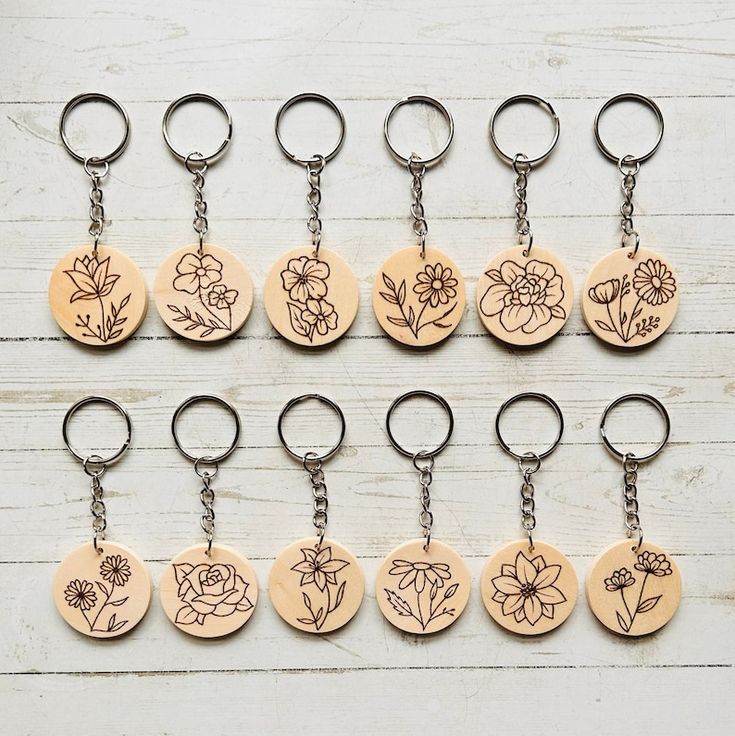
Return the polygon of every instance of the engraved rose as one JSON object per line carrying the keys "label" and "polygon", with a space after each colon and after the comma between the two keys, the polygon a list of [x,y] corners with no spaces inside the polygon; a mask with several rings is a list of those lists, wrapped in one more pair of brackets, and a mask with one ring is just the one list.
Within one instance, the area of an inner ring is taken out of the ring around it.
{"label": "engraved rose", "polygon": [[242,612],[250,610],[253,606],[246,594],[249,585],[238,573],[235,567],[229,564],[197,564],[181,563],[174,565],[176,579],[179,584],[178,597],[184,604],[176,614],[176,622],[184,624],[204,624],[208,616],[227,617],[238,611]]}

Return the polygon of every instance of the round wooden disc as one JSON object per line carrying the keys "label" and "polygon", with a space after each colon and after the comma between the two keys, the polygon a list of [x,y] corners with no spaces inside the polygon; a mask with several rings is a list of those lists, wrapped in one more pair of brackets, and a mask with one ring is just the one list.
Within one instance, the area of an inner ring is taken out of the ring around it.
{"label": "round wooden disc", "polygon": [[428,247],[422,260],[420,247],[414,246],[397,251],[383,263],[377,274],[373,290],[373,308],[380,326],[390,337],[408,346],[421,347],[431,346],[447,338],[458,325],[463,315],[466,301],[464,280],[456,264],[444,252]]}
{"label": "round wooden disc", "polygon": [[231,252],[217,245],[205,244],[203,255],[199,255],[199,245],[190,245],[179,249],[168,256],[159,269],[154,283],[154,298],[159,314],[168,327],[178,334],[192,340],[200,342],[210,342],[224,339],[235,333],[243,326],[249,315],[253,304],[253,286],[249,273],[243,263]]}
{"label": "round wooden disc", "polygon": [[677,566],[672,558],[658,546],[645,541],[641,548],[634,551],[634,545],[630,539],[611,546],[596,559],[587,577],[586,586],[587,598],[593,613],[604,626],[616,633],[629,636],[639,636],[649,634],[663,627],[675,614],[681,599],[681,577]]}
{"label": "round wooden disc", "polygon": [[207,545],[202,544],[188,548],[175,557],[166,568],[160,580],[160,599],[164,612],[176,627],[188,634],[201,638],[214,638],[228,635],[242,627],[252,616],[257,602],[258,588],[256,575],[248,560],[228,546],[212,545],[211,555],[207,555]]}
{"label": "round wooden disc", "polygon": [[333,540],[325,538],[318,549],[316,537],[298,540],[281,551],[274,561],[269,578],[269,593],[272,604],[283,620],[299,630],[311,633],[328,633],[341,627],[351,620],[361,605],[364,593],[364,577],[357,560],[348,549]]}
{"label": "round wooden disc", "polygon": [[68,252],[57,264],[51,275],[48,292],[49,303],[52,314],[65,333],[78,342],[94,346],[109,346],[123,341],[135,332],[143,321],[147,307],[147,291],[142,272],[127,255],[111,247],[100,245],[95,258],[91,246],[83,246]]}
{"label": "round wooden disc", "polygon": [[314,257],[314,247],[301,247],[287,252],[273,266],[266,280],[263,297],[266,311],[271,324],[283,337],[296,344],[307,346],[323,346],[335,341],[349,329],[357,313],[359,301],[359,290],[357,281],[348,263],[333,251],[320,247],[318,258]]}
{"label": "round wooden disc", "polygon": [[430,634],[444,629],[456,621],[467,605],[471,588],[470,572],[462,558],[451,546],[432,539],[428,552],[424,550],[424,538],[409,541],[396,547],[383,561],[376,577],[376,596],[381,613],[389,622],[402,631],[417,634]]}
{"label": "round wooden disc", "polygon": [[556,547],[534,540],[534,549],[530,552],[527,538],[507,544],[487,560],[481,577],[481,592],[483,601],[492,619],[506,629],[516,634],[529,635],[543,634],[560,626],[572,612],[578,596],[578,579],[572,563]]}
{"label": "round wooden disc", "polygon": [[509,344],[520,346],[536,345],[554,336],[565,324],[572,309],[574,297],[571,275],[562,261],[551,251],[533,245],[529,256],[524,255],[527,246],[517,246],[502,251],[488,265],[478,280],[476,296],[478,313],[482,322],[492,335]]}
{"label": "round wooden disc", "polygon": [[62,560],[55,573],[53,584],[53,595],[56,606],[63,619],[77,631],[93,638],[114,638],[127,633],[137,625],[146,613],[150,603],[152,588],[150,575],[142,560],[131,550],[124,546],[106,540],[100,543],[101,553],[96,552],[92,543],[85,544],[75,549]]}
{"label": "round wooden disc", "polygon": [[677,275],[670,263],[661,256],[648,248],[640,247],[636,255],[630,259],[631,248],[619,248],[607,255],[594,266],[587,277],[582,294],[582,309],[585,320],[593,334],[607,343],[620,347],[635,348],[648,344],[661,336],[673,321],[679,304],[679,284]]}

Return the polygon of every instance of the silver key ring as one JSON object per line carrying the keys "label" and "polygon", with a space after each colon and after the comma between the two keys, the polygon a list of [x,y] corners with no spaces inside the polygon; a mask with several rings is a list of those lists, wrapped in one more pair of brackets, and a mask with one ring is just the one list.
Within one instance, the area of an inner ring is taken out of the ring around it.
{"label": "silver key ring", "polygon": [[[552,105],[546,100],[538,96],[530,94],[520,94],[510,97],[501,102],[492,113],[489,124],[489,132],[492,145],[499,157],[507,164],[513,165],[518,156],[523,156],[522,164],[530,166],[541,163],[552,153],[558,141],[560,133],[560,121]],[[529,158],[523,154],[508,154],[502,150],[496,138],[495,129],[496,120],[502,111],[516,104],[526,102],[536,104],[548,113],[554,122],[554,132],[552,140],[544,152],[533,158]]]}
{"label": "silver key ring", "polygon": [[[386,419],[386,429],[390,443],[401,454],[415,459],[419,457],[424,458],[433,458],[446,448],[452,435],[454,427],[454,416],[451,407],[444,397],[427,390],[412,390],[401,395],[392,402],[387,412]],[[398,443],[391,429],[391,419],[396,409],[407,400],[420,397],[427,398],[434,400],[443,408],[448,418],[449,426],[446,435],[437,447],[432,450],[421,450],[414,452],[407,450]]]}
{"label": "silver key ring", "polygon": [[[664,120],[662,112],[658,105],[651,98],[635,93],[622,93],[607,100],[598,111],[594,120],[594,134],[598,147],[607,158],[617,163],[624,159],[627,164],[639,164],[651,158],[658,149],[662,141],[664,130]],[[619,156],[609,150],[602,140],[599,127],[600,118],[607,109],[622,101],[632,101],[640,103],[652,110],[656,117],[659,128],[658,136],[652,148],[645,154],[637,157],[630,155]]]}
{"label": "silver key ring", "polygon": [[[83,398],[75,402],[67,411],[62,422],[62,432],[63,440],[67,448],[74,457],[83,464],[86,472],[88,464],[99,466],[104,466],[115,462],[123,455],[130,445],[132,434],[132,426],[130,416],[124,407],[116,401],[108,397],[92,395]],[[79,409],[93,403],[98,403],[113,407],[125,420],[127,435],[123,443],[118,450],[106,457],[95,454],[86,457],[82,455],[74,448],[69,439],[68,424]]]}
{"label": "silver key ring", "polygon": [[[63,109],[59,121],[59,132],[62,143],[69,154],[76,160],[85,164],[85,169],[88,162],[92,164],[108,164],[118,158],[127,146],[130,134],[130,121],[127,112],[119,102],[110,96],[100,93],[83,93],[72,98]],[[124,133],[121,142],[109,154],[102,156],[85,157],[74,150],[69,142],[66,132],[66,121],[71,111],[81,104],[94,101],[107,103],[116,109],[122,117],[124,122]]]}
{"label": "silver key ring", "polygon": [[[278,417],[277,428],[279,439],[285,450],[293,457],[304,463],[308,461],[321,462],[333,456],[340,448],[345,436],[346,424],[344,415],[340,407],[332,400],[319,394],[312,393],[295,397],[288,401],[282,409]],[[319,455],[314,452],[308,452],[302,455],[296,452],[286,441],[283,430],[283,422],[288,412],[296,405],[311,400],[321,402],[333,410],[340,420],[340,431],[338,441],[326,453]]]}
{"label": "silver key ring", "polygon": [[[453,139],[455,127],[453,117],[447,108],[440,102],[434,98],[426,95],[412,95],[400,100],[392,106],[385,117],[383,129],[385,140],[392,155],[403,164],[408,165],[410,160],[415,165],[428,167],[438,162],[446,153]],[[411,154],[407,156],[402,155],[395,147],[390,136],[389,129],[392,118],[399,108],[406,104],[425,103],[437,109],[445,119],[449,127],[449,134],[444,146],[436,155],[425,158],[419,158]]]}
{"label": "silver key ring", "polygon": [[[281,105],[276,114],[274,128],[277,141],[281,150],[287,158],[302,165],[312,165],[332,160],[340,150],[345,140],[346,128],[346,122],[343,112],[336,103],[324,95],[312,92],[305,92],[292,97]],[[317,101],[327,106],[337,115],[340,126],[340,133],[336,144],[328,154],[324,155],[315,154],[310,158],[302,158],[291,152],[285,145],[280,132],[280,125],[282,118],[286,111],[296,104],[305,101]]]}
{"label": "silver key ring", "polygon": [[[241,425],[238,413],[234,406],[224,399],[218,396],[209,394],[202,394],[189,397],[178,406],[172,418],[171,429],[176,446],[183,456],[195,464],[195,470],[199,471],[199,464],[215,465],[232,454],[236,448],[240,437]],[[229,447],[217,456],[207,455],[197,457],[188,452],[182,445],[177,432],[177,423],[184,410],[193,405],[201,402],[212,402],[226,409],[234,419],[235,425],[235,435]]]}
{"label": "silver key ring", "polygon": [[[507,399],[500,407],[497,413],[495,423],[495,432],[500,445],[504,451],[519,461],[530,460],[540,460],[547,457],[557,448],[560,443],[564,428],[564,422],[562,413],[558,404],[546,394],[534,392],[522,392]],[[528,399],[542,401],[553,409],[559,424],[558,431],[551,445],[541,453],[516,453],[503,438],[500,429],[500,421],[502,416],[509,407],[519,401]]]}
{"label": "silver key ring", "polygon": [[[600,423],[600,434],[607,449],[615,456],[620,459],[629,459],[633,461],[642,462],[652,459],[660,453],[666,445],[669,438],[671,426],[669,414],[663,404],[653,396],[643,393],[630,393],[621,396],[612,401],[603,412]],[[607,436],[605,426],[606,421],[612,410],[626,401],[642,401],[654,407],[662,418],[664,422],[664,434],[658,446],[650,453],[644,456],[636,456],[631,453],[623,453],[614,446]]]}
{"label": "silver key ring", "polygon": [[211,104],[220,110],[226,118],[228,130],[225,138],[218,148],[211,153],[206,155],[199,154],[194,161],[210,164],[220,157],[232,140],[233,130],[233,121],[228,108],[217,98],[205,93],[190,93],[175,100],[169,105],[164,114],[162,124],[162,133],[167,146],[176,158],[185,163],[189,162],[191,154],[187,152],[183,153],[175,148],[170,137],[168,127],[170,119],[175,110],[185,104],[193,102],[203,102]]}

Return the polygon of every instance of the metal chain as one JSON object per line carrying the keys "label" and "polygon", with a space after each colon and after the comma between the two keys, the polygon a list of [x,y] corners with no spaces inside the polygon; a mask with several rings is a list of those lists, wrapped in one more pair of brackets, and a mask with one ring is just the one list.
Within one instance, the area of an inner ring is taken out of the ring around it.
{"label": "metal chain", "polygon": [[213,505],[215,498],[215,494],[210,485],[213,474],[208,471],[202,471],[201,476],[203,485],[200,494],[201,503],[204,508],[204,512],[200,520],[200,525],[206,536],[207,546],[206,554],[210,556],[213,542],[215,527],[215,513],[213,509]]}
{"label": "metal chain", "polygon": [[321,547],[326,531],[328,516],[327,512],[328,508],[327,488],[324,475],[322,468],[322,460],[317,457],[314,453],[306,453],[303,462],[303,466],[309,475],[311,480],[313,499],[313,524],[318,535],[317,550]]}
{"label": "metal chain", "polygon": [[83,461],[83,468],[86,474],[91,477],[90,487],[91,493],[90,511],[93,517],[92,523],[93,535],[93,545],[96,552],[101,555],[102,550],[97,543],[105,538],[104,534],[107,526],[106,513],[106,508],[103,498],[104,491],[100,479],[106,471],[106,466],[100,462],[102,458],[96,455],[92,455]]}
{"label": "metal chain", "polygon": [[326,164],[326,160],[323,156],[317,155],[315,161],[311,161],[306,164],[307,182],[309,183],[310,189],[306,197],[307,203],[311,209],[311,213],[307,221],[307,228],[311,234],[312,238],[312,244],[314,248],[314,257],[318,257],[321,240],[322,226],[322,222],[319,216],[319,207],[322,199],[320,185],[320,176]]}
{"label": "metal chain", "polygon": [[414,218],[413,229],[417,237],[417,244],[421,249],[421,259],[425,258],[426,244],[426,239],[428,232],[428,224],[425,218],[425,211],[422,202],[423,189],[422,188],[422,179],[426,172],[426,166],[419,163],[419,158],[417,154],[412,153],[408,160],[407,166],[408,170],[412,177],[411,187],[412,201],[410,208],[410,214]]}
{"label": "metal chain", "polygon": [[534,485],[531,481],[531,476],[539,470],[541,463],[540,458],[535,453],[525,453],[518,461],[523,478],[520,488],[520,493],[521,497],[520,508],[522,516],[521,522],[523,528],[527,533],[529,544],[529,550],[533,552],[534,546],[532,533],[536,525],[534,493],[535,489]]}
{"label": "metal chain", "polygon": [[193,222],[193,227],[199,238],[199,247],[198,252],[200,256],[203,255],[203,245],[204,237],[208,231],[208,220],[206,216],[207,210],[207,203],[204,199],[203,190],[205,183],[204,175],[208,168],[207,162],[201,160],[202,154],[198,152],[193,152],[188,154],[185,160],[185,165],[187,169],[193,176],[193,180],[192,185],[195,193],[194,202],[194,210],[195,216]]}
{"label": "metal chain", "polygon": [[643,533],[639,515],[639,504],[637,498],[637,494],[638,462],[630,452],[623,456],[624,484],[624,489],[623,493],[624,501],[625,521],[628,537],[632,537],[636,532],[638,540],[635,549],[637,550],[643,544]]}
{"label": "metal chain", "polygon": [[640,240],[638,232],[634,229],[632,216],[634,212],[633,195],[636,184],[636,176],[640,170],[640,161],[633,161],[632,155],[627,155],[618,160],[618,168],[622,175],[621,187],[624,199],[620,207],[622,232],[621,239],[621,247],[629,247],[632,238],[634,245],[633,251],[629,255],[630,259],[634,257],[638,251]]}
{"label": "metal chain", "polygon": [[[109,163],[100,161],[95,158],[89,158],[84,161],[84,169],[91,181],[92,185],[89,192],[89,199],[90,203],[89,214],[91,222],[88,231],[90,235],[94,238],[93,255],[96,259],[98,255],[98,246],[103,232],[105,215],[104,207],[102,203],[103,197],[103,192],[100,186],[100,181],[105,178],[109,171]],[[95,170],[94,166],[103,166],[102,171]]]}
{"label": "metal chain", "polygon": [[523,255],[528,258],[533,244],[533,236],[527,214],[528,208],[526,200],[528,177],[531,171],[531,165],[527,160],[526,154],[518,153],[513,157],[512,167],[516,177],[514,183],[514,190],[516,198],[515,210],[516,214],[516,230],[518,234],[518,245],[526,245]]}
{"label": "metal chain", "polygon": [[[433,522],[433,514],[430,509],[431,502],[430,491],[430,487],[433,481],[433,476],[432,472],[434,465],[434,456],[419,452],[413,458],[414,467],[418,470],[419,474],[420,491],[419,498],[421,506],[421,510],[419,514],[419,523],[423,530],[423,534],[425,539],[424,550],[428,552],[431,541],[431,533]],[[426,461],[423,465],[419,465],[420,460]]]}

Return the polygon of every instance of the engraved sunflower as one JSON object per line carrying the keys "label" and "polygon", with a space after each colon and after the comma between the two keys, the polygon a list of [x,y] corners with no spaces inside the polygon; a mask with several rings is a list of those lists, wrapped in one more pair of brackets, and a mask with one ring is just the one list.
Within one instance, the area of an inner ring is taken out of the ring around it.
{"label": "engraved sunflower", "polygon": [[389,574],[401,576],[398,588],[402,590],[412,585],[419,595],[423,591],[427,583],[438,588],[442,588],[451,575],[448,564],[442,563],[411,562],[404,560],[394,560]]}
{"label": "engraved sunflower", "polygon": [[118,554],[107,556],[100,565],[100,575],[102,579],[116,586],[121,587],[128,581],[132,574],[130,566],[127,559]]}
{"label": "engraved sunflower", "polygon": [[636,581],[631,572],[626,569],[628,568],[622,568],[613,572],[610,578],[606,578],[604,582],[606,590],[611,591],[621,590],[634,585]]}
{"label": "engraved sunflower", "polygon": [[299,585],[303,586],[314,583],[322,592],[328,584],[337,585],[336,574],[350,563],[344,560],[332,558],[332,548],[328,546],[319,551],[311,548],[302,548],[303,560],[290,568],[294,571],[301,573],[302,577]]}
{"label": "engraved sunflower", "polygon": [[423,303],[429,302],[432,307],[436,307],[440,304],[447,304],[451,298],[456,297],[458,281],[453,275],[452,269],[438,263],[433,266],[429,263],[416,277],[418,282],[413,288],[414,292],[419,295],[419,301]]}
{"label": "engraved sunflower", "polygon": [[659,554],[650,551],[646,551],[638,556],[636,564],[633,566],[638,570],[659,577],[670,575],[673,573],[670,562],[663,553]]}
{"label": "engraved sunflower", "polygon": [[93,589],[93,584],[86,580],[75,579],[69,582],[64,592],[65,598],[69,607],[78,608],[82,611],[86,611],[90,610],[96,605],[97,597]]}
{"label": "engraved sunflower", "polygon": [[222,279],[223,263],[209,254],[201,255],[195,253],[186,253],[177,264],[176,270],[178,274],[173,281],[174,290],[195,294],[200,290],[208,288]]}
{"label": "engraved sunflower", "polygon": [[638,296],[652,306],[658,306],[666,303],[673,297],[676,290],[676,282],[672,272],[660,260],[648,259],[640,264],[636,269],[633,275],[632,285]]}
{"label": "engraved sunflower", "polygon": [[329,265],[316,259],[305,256],[288,260],[287,268],[280,273],[284,289],[289,292],[289,296],[292,300],[304,304],[310,299],[322,299],[327,293],[326,279],[331,275]]}

